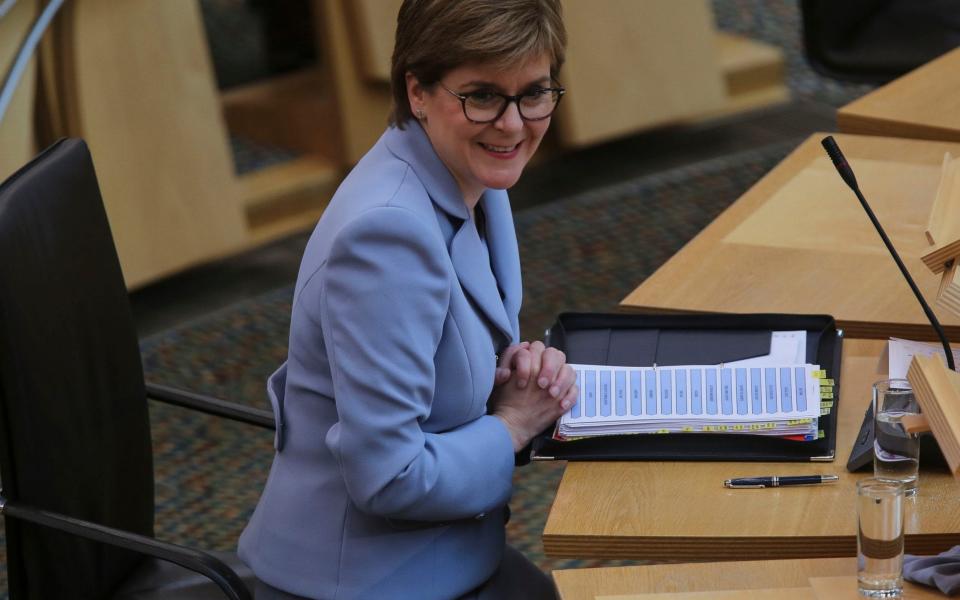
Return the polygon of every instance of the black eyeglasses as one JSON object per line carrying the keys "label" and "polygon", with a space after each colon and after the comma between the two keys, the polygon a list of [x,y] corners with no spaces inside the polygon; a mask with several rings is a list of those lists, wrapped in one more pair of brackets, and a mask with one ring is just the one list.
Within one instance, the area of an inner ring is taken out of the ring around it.
{"label": "black eyeglasses", "polygon": [[511,102],[516,102],[521,119],[528,121],[537,121],[545,119],[552,115],[566,90],[562,87],[544,88],[539,88],[520,95],[508,95],[486,90],[480,90],[462,94],[452,91],[441,83],[441,87],[449,93],[460,100],[465,117],[473,123],[482,124],[494,122],[502,116]]}

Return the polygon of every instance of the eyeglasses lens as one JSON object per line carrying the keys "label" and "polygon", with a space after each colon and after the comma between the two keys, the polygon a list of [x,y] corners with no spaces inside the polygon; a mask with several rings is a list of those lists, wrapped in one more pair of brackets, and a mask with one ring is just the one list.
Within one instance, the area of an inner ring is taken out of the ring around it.
{"label": "eyeglasses lens", "polygon": [[[480,122],[493,121],[501,115],[508,100],[500,96],[489,94],[480,96],[468,96],[465,105],[467,117],[472,120]],[[551,115],[557,104],[560,94],[554,91],[546,91],[538,93],[523,95],[518,103],[521,116],[527,120],[541,119]]]}

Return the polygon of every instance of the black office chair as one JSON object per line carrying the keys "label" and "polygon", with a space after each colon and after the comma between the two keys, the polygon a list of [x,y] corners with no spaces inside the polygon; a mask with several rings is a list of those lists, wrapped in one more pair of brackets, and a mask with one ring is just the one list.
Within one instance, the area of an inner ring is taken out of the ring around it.
{"label": "black office chair", "polygon": [[900,76],[960,45],[960,3],[954,0],[801,0],[804,48],[808,62],[819,73],[835,79],[854,82],[882,84]]}
{"label": "black office chair", "polygon": [[60,140],[0,185],[0,476],[2,483],[0,510],[5,519],[10,600],[175,598],[181,600],[214,598],[249,599],[253,577],[236,557],[225,553],[212,555],[154,539],[154,484],[147,396],[272,429],[273,415],[264,411],[144,383],[138,343],[126,290],[89,153],[82,140]]}

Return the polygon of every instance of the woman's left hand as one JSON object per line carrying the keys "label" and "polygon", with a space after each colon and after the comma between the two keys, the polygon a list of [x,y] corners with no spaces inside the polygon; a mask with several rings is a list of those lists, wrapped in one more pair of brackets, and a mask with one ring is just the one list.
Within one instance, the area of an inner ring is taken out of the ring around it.
{"label": "woman's left hand", "polygon": [[576,381],[575,373],[566,364],[566,357],[564,353],[554,348],[547,348],[540,340],[532,343],[524,342],[510,346],[502,353],[495,377],[495,385],[501,385],[510,379],[515,373],[518,387],[524,388],[532,378],[536,378],[536,385],[542,389],[547,390],[552,398],[563,399]]}

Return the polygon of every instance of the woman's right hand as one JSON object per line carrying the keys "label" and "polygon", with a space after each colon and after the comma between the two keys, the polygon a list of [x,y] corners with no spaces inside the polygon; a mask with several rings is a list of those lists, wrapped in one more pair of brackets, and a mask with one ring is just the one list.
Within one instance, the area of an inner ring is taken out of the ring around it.
{"label": "woman's right hand", "polygon": [[[576,376],[571,367],[565,363],[565,355],[554,348],[546,348],[540,341],[511,347],[500,368],[510,368],[510,377],[502,383],[504,373],[499,369],[498,384],[491,396],[493,414],[502,420],[510,433],[515,452],[520,451],[531,439],[553,423],[572,406],[577,397]],[[535,380],[535,385],[528,384]]]}

